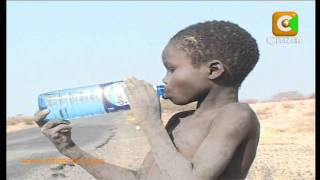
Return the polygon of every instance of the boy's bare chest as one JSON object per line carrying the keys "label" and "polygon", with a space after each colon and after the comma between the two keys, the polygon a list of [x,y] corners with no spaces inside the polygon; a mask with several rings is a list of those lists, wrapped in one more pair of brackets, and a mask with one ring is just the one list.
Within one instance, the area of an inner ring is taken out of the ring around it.
{"label": "boy's bare chest", "polygon": [[173,142],[178,150],[188,159],[191,160],[194,154],[200,145],[207,135],[209,131],[211,123],[212,122],[208,120],[199,122],[195,122],[189,121],[188,116],[187,118],[183,119],[179,125],[174,129],[173,129],[171,133]]}

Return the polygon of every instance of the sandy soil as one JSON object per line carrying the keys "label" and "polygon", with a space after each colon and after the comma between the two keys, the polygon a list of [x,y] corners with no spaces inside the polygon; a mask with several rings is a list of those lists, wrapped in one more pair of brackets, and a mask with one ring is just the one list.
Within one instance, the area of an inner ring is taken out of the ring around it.
{"label": "sandy soil", "polygon": [[6,128],[6,132],[8,133],[15,132],[21,130],[30,128],[35,127],[37,126],[34,124],[26,124],[23,122],[19,122],[19,123],[12,125],[7,125]]}
{"label": "sandy soil", "polygon": [[315,179],[315,99],[306,99],[308,100],[287,101],[251,104],[252,109],[256,112],[260,121],[261,125],[260,141],[256,158],[251,168],[248,179]]}

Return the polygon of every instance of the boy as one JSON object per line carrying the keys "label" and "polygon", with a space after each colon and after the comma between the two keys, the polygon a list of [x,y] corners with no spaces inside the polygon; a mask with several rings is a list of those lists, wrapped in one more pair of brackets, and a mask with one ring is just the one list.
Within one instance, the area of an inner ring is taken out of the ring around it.
{"label": "boy", "polygon": [[221,21],[210,21],[190,26],[182,30],[172,37],[162,53],[162,57],[167,73],[163,80],[165,87],[165,93],[164,98],[170,99],[175,104],[182,105],[197,101],[197,107],[195,111],[180,112],[172,116],[165,127],[162,123],[160,101],[150,83],[132,78],[128,78],[125,82],[124,89],[127,95],[136,120],[145,133],[152,149],[145,158],[141,168],[137,172],[107,163],[96,165],[84,164],[80,160],[94,157],[80,149],[71,139],[71,133],[69,123],[64,121],[52,121],[44,124],[43,120],[49,111],[41,111],[35,114],[35,120],[42,129],[43,133],[49,138],[61,153],[74,160],[91,174],[98,179],[141,180],[201,180],[224,179],[245,179],[249,169],[254,159],[259,139],[259,132],[260,128],[258,120],[255,114],[247,104],[238,102],[238,90],[242,82],[258,61],[259,53],[255,39],[246,31],[233,23]]}

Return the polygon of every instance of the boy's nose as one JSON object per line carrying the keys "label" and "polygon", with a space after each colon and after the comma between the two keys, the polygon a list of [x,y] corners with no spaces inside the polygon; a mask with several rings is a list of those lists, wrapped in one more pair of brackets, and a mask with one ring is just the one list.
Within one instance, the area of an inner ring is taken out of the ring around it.
{"label": "boy's nose", "polygon": [[166,76],[162,79],[162,81],[166,86],[168,84]]}

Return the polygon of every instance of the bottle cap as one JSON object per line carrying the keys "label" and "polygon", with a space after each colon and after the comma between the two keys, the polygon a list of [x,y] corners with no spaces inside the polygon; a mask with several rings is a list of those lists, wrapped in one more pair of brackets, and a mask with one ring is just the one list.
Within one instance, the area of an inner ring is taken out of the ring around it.
{"label": "bottle cap", "polygon": [[165,87],[164,85],[158,85],[157,88],[157,94],[160,98],[161,97],[164,95],[164,91]]}

